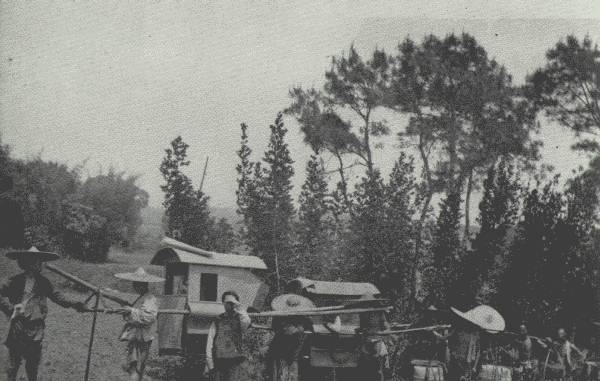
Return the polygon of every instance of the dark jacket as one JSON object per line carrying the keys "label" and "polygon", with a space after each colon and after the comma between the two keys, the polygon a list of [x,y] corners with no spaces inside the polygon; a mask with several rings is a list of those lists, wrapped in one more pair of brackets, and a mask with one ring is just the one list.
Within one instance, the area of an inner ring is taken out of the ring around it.
{"label": "dark jacket", "polygon": [[[57,304],[63,307],[73,307],[79,303],[67,297],[63,294],[55,289],[49,280],[39,273],[35,278],[35,284],[32,291],[34,296],[28,303],[31,313],[30,320],[45,320],[47,313],[47,304],[46,299],[48,298]],[[22,273],[10,278],[7,282],[0,286],[0,310],[10,317],[14,309],[14,305],[22,302],[26,276]]]}

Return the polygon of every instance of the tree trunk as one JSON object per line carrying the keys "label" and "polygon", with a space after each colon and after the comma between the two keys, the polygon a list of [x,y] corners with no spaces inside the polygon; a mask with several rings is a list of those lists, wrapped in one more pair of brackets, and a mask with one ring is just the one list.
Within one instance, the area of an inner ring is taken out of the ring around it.
{"label": "tree trunk", "polygon": [[412,268],[410,272],[411,276],[411,297],[410,299],[414,306],[416,298],[420,291],[420,283],[421,276],[419,268],[419,257],[421,252],[422,240],[422,235],[425,221],[430,204],[434,193],[433,184],[433,180],[429,164],[428,156],[425,148],[424,139],[424,135],[419,135],[419,151],[423,164],[423,170],[426,178],[427,188],[418,223],[416,228],[414,250],[412,261]]}
{"label": "tree trunk", "polygon": [[351,213],[351,206],[347,191],[347,181],[346,181],[344,169],[343,162],[341,155],[339,152],[334,152],[334,154],[338,160],[339,164],[338,172],[340,176],[340,181],[342,188],[342,194],[344,201],[344,203],[348,212]]}
{"label": "tree trunk", "polygon": [[364,118],[365,124],[363,135],[364,141],[364,148],[366,152],[367,156],[367,169],[369,178],[373,178],[374,169],[372,159],[372,154],[370,146],[370,133],[369,129],[370,113],[370,108],[366,114]]}
{"label": "tree trunk", "polygon": [[473,182],[473,170],[470,170],[469,175],[467,181],[467,185],[465,203],[465,224],[463,238],[463,246],[465,249],[469,245],[470,231],[470,202],[472,190]]}

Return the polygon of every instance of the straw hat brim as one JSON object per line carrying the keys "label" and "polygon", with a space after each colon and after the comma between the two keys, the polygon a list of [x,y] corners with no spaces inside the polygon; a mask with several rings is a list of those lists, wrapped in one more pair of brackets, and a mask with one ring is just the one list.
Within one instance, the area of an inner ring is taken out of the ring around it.
{"label": "straw hat brim", "polygon": [[[295,294],[284,294],[272,299],[271,306],[274,311],[280,311],[307,310],[316,308],[315,304],[309,299],[305,297]],[[293,301],[293,304],[289,303],[289,302]]]}
{"label": "straw hat brim", "polygon": [[44,262],[52,261],[60,259],[59,255],[55,253],[42,251],[20,250],[15,251],[11,251],[6,253],[6,257],[12,260],[17,260],[20,258],[28,257],[32,257]]}
{"label": "straw hat brim", "polygon": [[505,330],[505,322],[503,317],[493,308],[485,305],[480,305],[466,312],[462,312],[453,307],[451,307],[452,312],[486,331],[490,333],[497,333]]}
{"label": "straw hat brim", "polygon": [[154,283],[163,282],[165,278],[163,278],[149,274],[140,275],[135,273],[118,273],[114,275],[117,278],[128,281],[135,282],[150,283]]}

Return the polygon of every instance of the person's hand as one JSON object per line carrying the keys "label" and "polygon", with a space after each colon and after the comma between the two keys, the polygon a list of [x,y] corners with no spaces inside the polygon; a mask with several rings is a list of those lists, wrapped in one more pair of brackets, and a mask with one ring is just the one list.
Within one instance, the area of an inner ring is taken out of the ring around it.
{"label": "person's hand", "polygon": [[20,317],[24,315],[25,311],[25,306],[21,303],[17,303],[19,304],[14,305],[13,311],[12,318]]}
{"label": "person's hand", "polygon": [[76,302],[73,306],[73,307],[76,311],[80,313],[85,312],[88,310],[87,306],[82,302]]}
{"label": "person's hand", "polygon": [[132,308],[128,306],[125,306],[112,310],[116,313],[123,315],[127,315],[131,314]]}
{"label": "person's hand", "polygon": [[246,308],[240,303],[236,303],[235,305],[234,303],[234,310],[239,313],[244,312],[246,312]]}

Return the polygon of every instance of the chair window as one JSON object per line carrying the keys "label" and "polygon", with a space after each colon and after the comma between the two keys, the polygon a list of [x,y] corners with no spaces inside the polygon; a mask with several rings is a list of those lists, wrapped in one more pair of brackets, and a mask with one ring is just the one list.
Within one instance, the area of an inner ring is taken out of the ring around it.
{"label": "chair window", "polygon": [[165,295],[187,295],[188,283],[188,268],[187,264],[175,263],[171,264],[167,264],[166,271]]}
{"label": "chair window", "polygon": [[217,290],[218,278],[217,274],[209,273],[202,273],[200,280],[200,301],[217,301]]}

